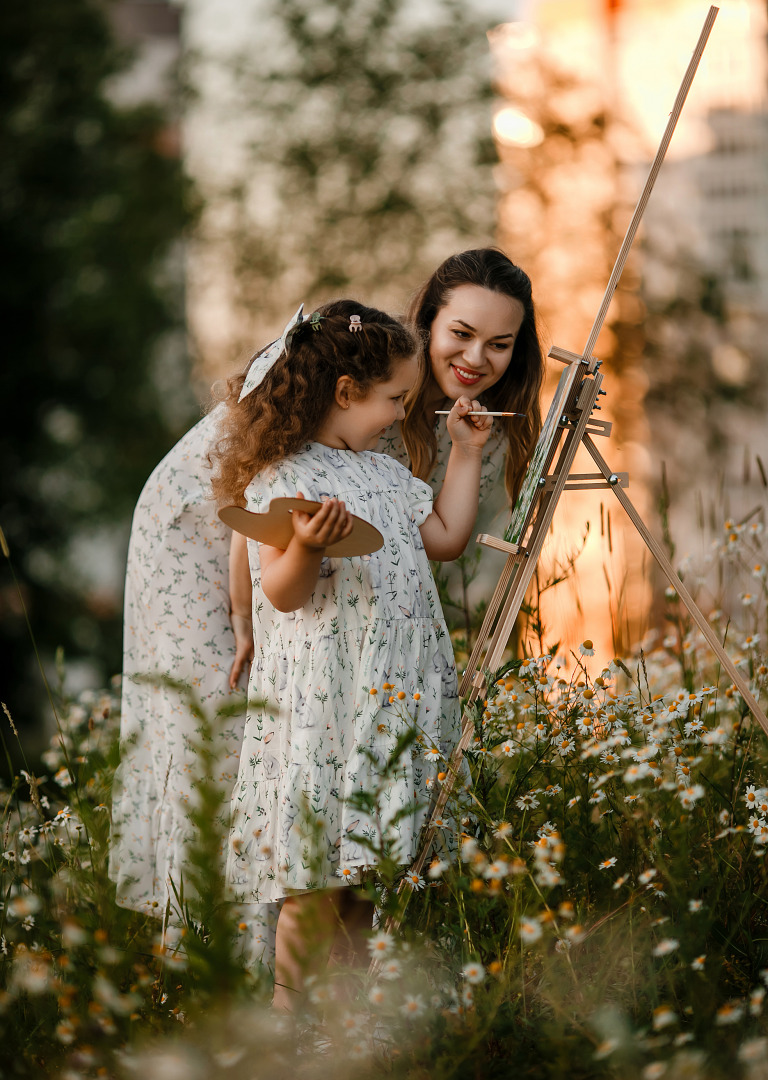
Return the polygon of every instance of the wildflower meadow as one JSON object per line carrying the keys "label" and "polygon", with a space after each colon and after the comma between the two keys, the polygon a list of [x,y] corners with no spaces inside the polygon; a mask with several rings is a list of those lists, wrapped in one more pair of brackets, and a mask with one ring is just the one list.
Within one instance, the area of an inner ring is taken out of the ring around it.
{"label": "wildflower meadow", "polygon": [[[198,836],[167,912],[140,914],[117,908],[108,874],[111,781],[118,758],[119,684],[69,700],[64,686],[50,692],[58,729],[41,763],[27,764],[2,789],[0,956],[0,1077],[112,1078],[398,1077],[671,1078],[768,1077],[768,1032],[763,1009],[768,986],[768,739],[716,665],[670,589],[662,629],[633,653],[597,670],[588,640],[572,650],[511,658],[499,672],[487,672],[487,693],[474,710],[475,737],[424,873],[404,872],[391,853],[385,828],[373,841],[380,869],[368,887],[379,917],[368,943],[371,964],[353,972],[332,968],[312,980],[303,1010],[293,1019],[270,1012],[270,972],[246,961],[247,916],[230,903],[221,877],[215,794],[205,778],[218,720],[211,718],[191,817]],[[768,539],[760,516],[746,523],[727,522],[705,566],[685,568],[685,577],[763,704],[768,676]],[[370,689],[386,696],[394,715],[414,721],[382,771],[382,785],[403,754],[435,759],[441,753],[419,735],[417,703],[389,685]],[[5,704],[3,744],[17,739],[12,707]],[[363,797],[376,806],[376,790]]]}

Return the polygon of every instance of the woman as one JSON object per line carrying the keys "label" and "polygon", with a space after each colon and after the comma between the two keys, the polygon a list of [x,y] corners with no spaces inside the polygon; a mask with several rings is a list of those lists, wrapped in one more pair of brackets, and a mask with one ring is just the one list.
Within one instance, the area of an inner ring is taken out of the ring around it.
{"label": "woman", "polygon": [[[236,686],[251,656],[253,641],[249,621],[241,616],[250,609],[249,598],[229,594],[228,573],[231,534],[217,518],[209,493],[208,450],[215,440],[220,411],[219,405],[174,447],[146,483],[135,512],[128,558],[125,610],[125,653],[121,739],[122,758],[113,801],[113,843],[109,872],[116,882],[118,904],[162,916],[169,896],[169,877],[178,885],[184,846],[191,838],[186,813],[193,777],[191,744],[202,735],[185,696],[161,679],[165,676],[190,685],[210,718],[236,701]],[[480,249],[451,256],[438,268],[410,303],[407,318],[421,339],[420,378],[407,403],[402,430],[382,439],[378,449],[408,464],[416,475],[438,490],[444,478],[450,444],[444,419],[435,414],[463,393],[479,399],[489,410],[525,413],[524,418],[497,419],[483,458],[481,501],[493,489],[503,469],[510,502],[514,499],[541,427],[539,397],[544,367],[528,276],[497,249]],[[216,724],[220,766],[215,779],[225,794],[231,789],[236,771],[244,715]],[[254,956],[270,937],[253,911],[247,921]],[[245,541],[233,534],[233,558],[245,557]],[[150,674],[161,680],[137,682],[135,677]]]}

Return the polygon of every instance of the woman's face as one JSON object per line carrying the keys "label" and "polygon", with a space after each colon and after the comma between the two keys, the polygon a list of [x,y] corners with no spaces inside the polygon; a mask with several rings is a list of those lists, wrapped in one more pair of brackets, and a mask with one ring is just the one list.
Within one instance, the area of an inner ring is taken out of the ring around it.
{"label": "woman's face", "polygon": [[466,394],[474,398],[498,382],[509,365],[515,341],[524,318],[524,308],[519,301],[506,295],[478,286],[466,284],[458,287],[449,294],[448,302],[435,316],[430,331],[430,359],[433,376],[444,396],[450,400]]}

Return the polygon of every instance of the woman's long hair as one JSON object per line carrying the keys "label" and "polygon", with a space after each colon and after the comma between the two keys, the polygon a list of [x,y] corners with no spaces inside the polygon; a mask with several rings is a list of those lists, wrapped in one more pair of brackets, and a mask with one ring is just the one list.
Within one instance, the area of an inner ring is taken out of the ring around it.
{"label": "woman's long hair", "polygon": [[[244,504],[244,491],[255,475],[267,466],[301,449],[316,436],[334,401],[337,380],[344,375],[351,377],[361,397],[375,383],[389,380],[398,361],[414,355],[417,347],[414,337],[402,323],[386,313],[351,300],[338,300],[319,307],[313,320],[305,319],[290,335],[288,345],[257,387],[239,402],[246,372],[227,380],[226,410],[218,440],[207,457],[213,468],[212,482],[213,494],[219,504]],[[350,333],[350,315],[360,316],[360,330]]]}
{"label": "woman's long hair", "polygon": [[442,263],[409,303],[405,319],[416,330],[420,352],[420,372],[418,381],[406,398],[406,418],[400,426],[414,475],[429,480],[437,458],[437,442],[433,416],[427,405],[428,398],[434,397],[435,382],[430,361],[430,333],[435,317],[449,301],[453,291],[463,285],[473,285],[517,299],[524,309],[523,321],[515,341],[509,366],[500,380],[481,395],[488,410],[525,413],[525,418],[500,418],[507,441],[505,484],[510,503],[514,502],[541,429],[540,395],[544,373],[544,359],[538,335],[530,278],[499,249],[486,248],[466,251],[450,257]]}

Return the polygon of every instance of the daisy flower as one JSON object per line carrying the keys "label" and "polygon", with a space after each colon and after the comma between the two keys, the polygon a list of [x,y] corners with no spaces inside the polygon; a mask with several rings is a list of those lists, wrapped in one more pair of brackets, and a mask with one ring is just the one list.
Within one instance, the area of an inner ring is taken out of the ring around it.
{"label": "daisy flower", "polygon": [[388,955],[392,948],[394,942],[392,936],[385,931],[380,931],[368,940],[368,948],[371,954],[378,957]]}
{"label": "daisy flower", "polygon": [[602,870],[607,869],[615,865],[617,861],[617,857],[613,856],[605,860],[600,863],[598,868]]}
{"label": "daisy flower", "polygon": [[469,984],[474,985],[478,985],[483,982],[485,975],[485,970],[483,965],[478,962],[469,962],[462,968],[462,975]]}
{"label": "daisy flower", "polygon": [[436,880],[440,878],[444,872],[448,869],[450,864],[444,860],[434,859],[427,870],[427,876],[432,880]]}
{"label": "daisy flower", "polygon": [[530,944],[540,939],[543,932],[540,921],[534,917],[526,917],[521,919],[519,929],[521,937],[524,943]]}
{"label": "daisy flower", "polygon": [[527,794],[516,798],[516,806],[522,810],[532,809],[539,806],[538,800],[531,794]]}
{"label": "daisy flower", "polygon": [[504,839],[513,833],[513,826],[508,822],[504,821],[496,822],[493,834],[496,839]]}
{"label": "daisy flower", "polygon": [[368,994],[368,1000],[374,1005],[380,1005],[384,1003],[386,996],[384,989],[378,985],[374,985],[370,990]]}
{"label": "daisy flower", "polygon": [[683,807],[687,809],[691,808],[698,800],[704,796],[705,792],[704,787],[700,784],[694,784],[684,788],[677,793]]}
{"label": "daisy flower", "polygon": [[486,866],[483,872],[483,876],[488,880],[501,880],[508,872],[508,865],[503,859],[498,859]]}
{"label": "daisy flower", "polygon": [[672,1008],[666,1005],[662,1005],[653,1010],[653,1028],[658,1031],[672,1024],[676,1023],[678,1019],[677,1015]]}
{"label": "daisy flower", "polygon": [[353,879],[355,875],[355,868],[345,865],[343,865],[338,867],[335,873],[346,883],[350,883]]}
{"label": "daisy flower", "polygon": [[419,891],[425,887],[425,880],[421,875],[414,871],[409,871],[404,878],[405,882],[415,891]]}
{"label": "daisy flower", "polygon": [[409,1018],[415,1018],[420,1016],[424,1013],[426,1007],[422,995],[406,995],[403,1004],[400,1008],[401,1014]]}
{"label": "daisy flower", "polygon": [[649,883],[656,875],[658,871],[654,868],[649,868],[641,873],[638,878],[639,884],[644,885]]}
{"label": "daisy flower", "polygon": [[669,955],[677,950],[680,942],[672,938],[667,938],[662,940],[652,949],[652,954],[657,957],[661,957]]}
{"label": "daisy flower", "polygon": [[442,755],[438,749],[434,747],[431,747],[424,751],[424,757],[428,762],[432,762],[440,760]]}
{"label": "daisy flower", "polygon": [[691,963],[692,970],[697,971],[701,971],[704,969],[706,958],[706,954],[701,954],[695,958]]}
{"label": "daisy flower", "polygon": [[759,1037],[747,1040],[741,1044],[738,1053],[739,1060],[744,1063],[763,1063],[768,1055],[768,1040],[764,1037]]}
{"label": "daisy flower", "polygon": [[612,886],[613,891],[617,891],[625,884],[629,877],[629,875],[625,874],[616,879]]}
{"label": "daisy flower", "polygon": [[724,1026],[738,1023],[744,1016],[744,1008],[742,1003],[738,1001],[726,1002],[715,1014],[715,1023],[719,1026]]}
{"label": "daisy flower", "polygon": [[691,899],[688,903],[688,908],[689,912],[693,913],[701,911],[703,908],[703,901],[699,899]]}
{"label": "daisy flower", "polygon": [[390,981],[398,979],[401,974],[401,963],[395,958],[391,958],[384,961],[381,965],[379,972],[380,978]]}
{"label": "daisy flower", "polygon": [[579,652],[584,656],[594,656],[595,652],[593,642],[591,639],[585,639],[579,646]]}

